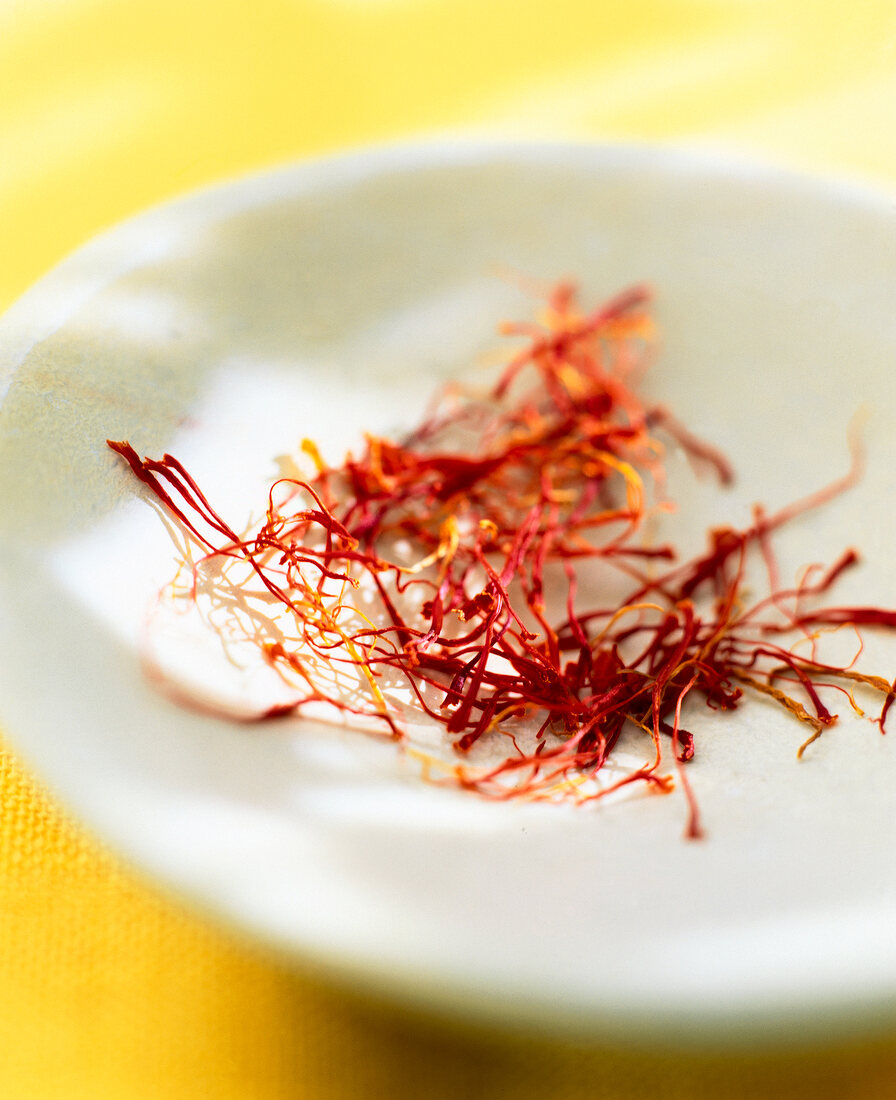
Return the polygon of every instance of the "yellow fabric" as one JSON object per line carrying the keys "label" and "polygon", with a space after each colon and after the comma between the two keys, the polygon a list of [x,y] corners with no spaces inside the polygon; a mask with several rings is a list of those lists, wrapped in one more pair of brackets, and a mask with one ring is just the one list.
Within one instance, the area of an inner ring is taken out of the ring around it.
{"label": "yellow fabric", "polygon": [[[434,131],[675,142],[726,147],[803,168],[896,184],[896,3],[812,0],[361,0],[0,0],[0,307],[5,306],[64,254],[108,224],[185,188],[300,155]],[[896,1037],[836,1045],[806,1053],[730,1055],[577,1047],[423,1019],[327,985],[221,930],[141,880],[67,818],[7,750],[0,757],[0,1094],[10,1098],[368,1097],[413,1095],[483,1097],[893,1096],[896,1092]]]}

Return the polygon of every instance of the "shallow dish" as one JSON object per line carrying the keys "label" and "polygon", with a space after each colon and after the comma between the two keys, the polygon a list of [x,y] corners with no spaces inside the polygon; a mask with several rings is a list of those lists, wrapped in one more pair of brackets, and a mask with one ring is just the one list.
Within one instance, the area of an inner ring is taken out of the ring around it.
{"label": "shallow dish", "polygon": [[[11,741],[77,815],[141,868],[236,926],[351,980],[427,1006],[574,1034],[682,1041],[789,1041],[896,1024],[896,868],[890,851],[896,819],[896,741],[848,715],[797,763],[803,730],[760,701],[732,715],[695,719],[699,755],[689,769],[708,834],[701,843],[683,841],[684,804],[677,794],[585,808],[498,804],[423,783],[392,745],[310,721],[247,726],[184,709],[145,680],[137,657],[147,605],[174,566],[171,541],[103,441],[128,438],[141,453],[180,456],[223,510],[249,516],[282,456],[311,434],[336,456],[363,432],[409,424],[435,384],[493,351],[497,321],[532,312],[522,280],[577,277],[588,301],[644,279],[655,285],[664,347],[649,388],[696,431],[725,449],[740,476],[733,491],[687,490],[680,521],[699,546],[710,523],[745,522],[754,500],[776,507],[836,477],[848,467],[847,424],[861,408],[868,469],[858,489],[794,525],[780,541],[783,566],[791,571],[855,544],[866,561],[844,584],[851,602],[896,605],[892,556],[896,326],[896,210],[892,201],[853,189],[665,150],[447,145],[375,151],[294,167],[215,188],[147,213],[82,249],[27,294],[0,323],[0,713]],[[877,671],[896,667],[893,641],[868,639]]]}

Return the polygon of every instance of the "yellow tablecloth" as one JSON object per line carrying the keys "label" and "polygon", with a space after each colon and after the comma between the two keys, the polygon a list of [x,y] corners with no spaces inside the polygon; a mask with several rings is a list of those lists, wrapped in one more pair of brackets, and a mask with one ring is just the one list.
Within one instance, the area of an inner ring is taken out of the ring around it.
{"label": "yellow tablecloth", "polygon": [[[209,180],[320,151],[435,132],[671,142],[730,149],[812,171],[869,179],[896,193],[896,3],[807,0],[257,0],[0,0],[0,307],[5,306],[60,258],[96,231],[153,202]],[[836,1042],[810,1052],[727,1054],[568,1046],[527,1036],[502,1036],[416,1016],[359,997],[267,957],[161,895],[65,816],[7,748],[0,759],[0,1096],[14,1098],[285,1097],[573,1097],[810,1096],[896,1096],[896,1037],[862,1045]]]}

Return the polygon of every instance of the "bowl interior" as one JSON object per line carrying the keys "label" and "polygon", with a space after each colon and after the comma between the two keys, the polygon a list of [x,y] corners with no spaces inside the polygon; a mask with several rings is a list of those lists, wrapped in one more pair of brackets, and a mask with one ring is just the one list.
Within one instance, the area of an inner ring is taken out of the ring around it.
{"label": "bowl interior", "polygon": [[[106,438],[129,439],[142,454],[176,453],[231,516],[259,512],[278,459],[311,435],[336,459],[368,429],[387,432],[412,424],[439,380],[488,369],[498,321],[532,315],[532,284],[574,277],[587,303],[645,279],[654,286],[663,351],[646,386],[698,434],[725,449],[739,476],[726,493],[681,471],[675,532],[685,548],[698,549],[711,525],[747,522],[754,501],[776,508],[836,478],[849,466],[848,425],[860,413],[867,469],[858,488],[783,532],[778,547],[785,576],[854,544],[865,562],[841,587],[843,602],[896,605],[896,582],[889,564],[896,447],[890,422],[896,354],[896,215],[884,199],[756,169],[645,149],[450,147],[380,151],[280,171],[188,197],[116,229],[71,258],[27,295],[0,325],[0,709],[12,741],[78,815],[142,868],[245,930],[353,978],[435,1006],[595,1034],[769,1038],[892,1021],[896,989],[896,877],[886,851],[896,811],[896,747],[869,722],[847,716],[798,764],[802,731],[762,700],[732,715],[703,714],[692,722],[699,749],[690,773],[707,829],[705,842],[683,841],[684,803],[678,794],[585,809],[492,803],[426,784],[391,744],[310,721],[252,727],[185,710],[143,678],[138,656],[148,603],[174,567],[171,539],[105,447]],[[866,661],[892,677],[896,648],[888,638],[868,637]]]}

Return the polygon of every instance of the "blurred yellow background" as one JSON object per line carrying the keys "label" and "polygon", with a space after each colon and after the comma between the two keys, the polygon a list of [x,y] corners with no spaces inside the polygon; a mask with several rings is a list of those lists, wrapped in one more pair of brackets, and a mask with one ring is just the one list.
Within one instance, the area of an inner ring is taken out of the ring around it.
{"label": "blurred yellow background", "polygon": [[[149,205],[209,181],[336,149],[439,133],[671,143],[731,151],[818,173],[865,179],[896,195],[896,2],[812,0],[393,0],[0,0],[0,309],[5,307],[63,256],[101,229]],[[816,1096],[889,1097],[896,1094],[896,1041],[830,1045],[809,1053],[729,1055],[568,1046],[531,1037],[487,1035],[361,1000],[274,960],[185,911],[121,866],[59,810],[7,750],[0,757],[0,1094],[10,1098],[365,1097],[417,1095],[483,1097]]]}

